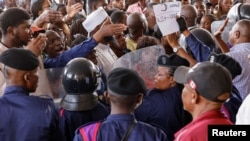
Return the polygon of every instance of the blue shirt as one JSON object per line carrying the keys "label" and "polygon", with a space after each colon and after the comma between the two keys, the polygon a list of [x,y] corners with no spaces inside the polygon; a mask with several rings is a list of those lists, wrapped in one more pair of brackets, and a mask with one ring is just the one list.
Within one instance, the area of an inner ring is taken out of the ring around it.
{"label": "blue shirt", "polygon": [[44,68],[49,68],[64,67],[71,59],[79,57],[83,57],[90,53],[97,45],[98,43],[92,38],[89,39],[74,47],[68,50],[63,52],[58,56],[54,58],[45,57],[47,58],[45,58],[43,64],[44,62]]}
{"label": "blue shirt", "polygon": [[59,129],[58,130],[59,118],[59,113],[52,99],[42,98],[35,96],[29,96],[29,92],[23,87],[17,86],[7,86],[5,90],[4,94],[0,99],[0,115],[1,119],[0,126],[0,140],[3,141],[57,141],[60,136],[58,133]]}
{"label": "blue shirt", "polygon": [[191,121],[191,115],[184,111],[181,96],[182,91],[182,87],[181,85],[177,85],[167,90],[159,90],[155,89],[149,90],[143,100],[142,104],[135,111],[135,116],[137,120],[142,121],[161,128],[167,134],[168,140],[173,140],[174,138],[174,133],[178,131],[180,129],[190,121]]}
{"label": "blue shirt", "polygon": [[195,37],[193,34],[190,34],[190,35],[185,38],[187,39],[185,39],[189,48],[193,54],[196,60],[199,62],[207,61],[208,57],[213,50],[213,47],[210,47],[206,45]]}
{"label": "blue shirt", "polygon": [[109,114],[108,110],[105,107],[105,106],[100,103],[98,103],[96,107],[91,110],[87,111],[68,111],[64,109],[61,109],[60,112],[60,130],[62,131],[63,139],[66,141],[72,141],[74,136],[75,130],[82,125],[87,123],[101,120],[104,120]]}
{"label": "blue shirt", "polygon": [[[113,114],[108,116],[106,120],[102,122],[101,126],[98,132],[97,139],[99,141],[120,141],[128,129],[130,124],[135,120],[135,119],[134,115],[130,114]],[[152,126],[148,124],[141,122],[137,122],[132,130],[131,134],[129,136],[128,141],[167,141],[166,135],[165,135],[163,131],[158,128]],[[83,140],[80,133],[79,134],[79,129],[78,129],[74,138],[74,141],[81,141]]]}

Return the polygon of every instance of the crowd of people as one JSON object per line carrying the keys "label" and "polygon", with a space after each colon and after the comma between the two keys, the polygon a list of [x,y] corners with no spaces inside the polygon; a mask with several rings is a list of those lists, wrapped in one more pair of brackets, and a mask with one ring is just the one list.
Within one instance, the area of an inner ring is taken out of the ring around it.
{"label": "crowd of people", "polygon": [[208,125],[227,125],[250,124],[250,31],[250,1],[246,0],[180,0],[181,10],[176,19],[180,31],[163,36],[157,23],[153,7],[158,4],[170,2],[174,0],[49,0],[3,0],[0,4],[0,112],[1,119],[0,126],[0,140],[7,141],[82,141],[94,140],[101,141],[120,140],[125,141],[129,140],[176,141],[208,141]]}

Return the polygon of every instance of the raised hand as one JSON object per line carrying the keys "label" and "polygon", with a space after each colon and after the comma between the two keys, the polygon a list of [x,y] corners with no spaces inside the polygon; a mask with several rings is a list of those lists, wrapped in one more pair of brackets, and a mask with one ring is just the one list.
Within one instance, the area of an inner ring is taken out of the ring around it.
{"label": "raised hand", "polygon": [[214,34],[215,39],[216,38],[220,38],[221,37],[221,33],[225,30],[224,29],[226,26],[228,22],[229,18],[226,18],[224,22],[218,29]]}
{"label": "raised hand", "polygon": [[178,26],[179,24],[179,29],[181,33],[187,29],[187,25],[184,17],[180,16],[182,17],[178,17],[177,20]]}
{"label": "raised hand", "polygon": [[28,44],[26,48],[27,49],[31,51],[37,56],[41,55],[41,54],[46,46],[46,44],[47,38],[45,34],[39,34],[37,37],[32,39]]}
{"label": "raised hand", "polygon": [[103,37],[116,35],[121,33],[125,30],[128,29],[126,28],[128,27],[123,24],[111,24],[110,19],[111,18],[107,18],[103,23],[100,29],[94,34],[94,38],[97,37],[99,38],[95,40],[98,41],[100,41]]}

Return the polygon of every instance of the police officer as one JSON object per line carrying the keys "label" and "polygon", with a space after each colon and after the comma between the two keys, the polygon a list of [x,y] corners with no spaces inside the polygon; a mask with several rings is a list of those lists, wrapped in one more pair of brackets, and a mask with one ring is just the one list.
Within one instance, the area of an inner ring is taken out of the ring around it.
{"label": "police officer", "polygon": [[31,51],[24,49],[13,48],[5,51],[0,55],[0,62],[1,70],[6,80],[6,87],[2,97],[0,99],[0,116],[5,118],[1,118],[0,127],[0,140],[5,141],[25,141],[29,140],[36,141],[55,141],[60,140],[56,137],[60,137],[57,133],[58,129],[59,115],[58,110],[55,105],[52,99],[48,97],[47,98],[43,98],[35,96],[30,96],[30,93],[35,91],[37,86],[38,81],[38,77],[37,73],[39,62],[37,58]]}
{"label": "police officer", "polygon": [[143,102],[135,111],[135,117],[139,120],[150,124],[156,126],[160,128],[166,133],[168,140],[174,140],[174,133],[180,129],[185,125],[191,121],[191,115],[183,110],[183,105],[181,99],[181,93],[184,85],[179,84],[174,80],[173,75],[175,71],[178,66],[189,66],[189,62],[185,59],[175,54],[171,55],[162,55],[158,57],[157,62],[157,73],[155,74],[153,82],[154,82],[153,88],[148,90],[145,97],[144,96]]}
{"label": "police officer", "polygon": [[124,140],[136,141],[134,140],[141,141],[147,140],[158,141],[167,141],[166,136],[163,131],[159,129],[148,124],[142,122],[136,121],[133,113],[136,107],[139,106],[142,101],[143,95],[146,91],[146,87],[143,81],[135,71],[124,68],[114,68],[110,73],[108,77],[108,90],[107,97],[111,104],[111,114],[100,124],[95,123],[82,126],[76,130],[76,134],[73,141],[80,141],[89,139],[90,140],[95,140],[109,141],[113,140],[117,141],[119,140],[126,141]]}
{"label": "police officer", "polygon": [[98,81],[97,80],[100,74],[99,68],[89,60],[81,57],[82,58],[76,58],[71,60],[66,66],[63,73],[62,79],[62,83],[65,90],[67,94],[63,97],[61,101],[60,118],[60,128],[63,134],[63,139],[67,141],[72,141],[73,139],[75,130],[80,126],[86,123],[96,121],[102,120],[107,117],[109,113],[105,106],[99,102],[97,96],[96,89],[98,85]]}

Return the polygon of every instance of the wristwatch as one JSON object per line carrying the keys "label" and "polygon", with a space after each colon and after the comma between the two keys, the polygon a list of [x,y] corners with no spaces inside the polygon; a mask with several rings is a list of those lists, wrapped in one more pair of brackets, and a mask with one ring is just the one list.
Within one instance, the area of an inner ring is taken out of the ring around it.
{"label": "wristwatch", "polygon": [[177,53],[180,48],[183,48],[180,46],[176,46],[178,47],[173,47],[173,52],[176,53]]}

